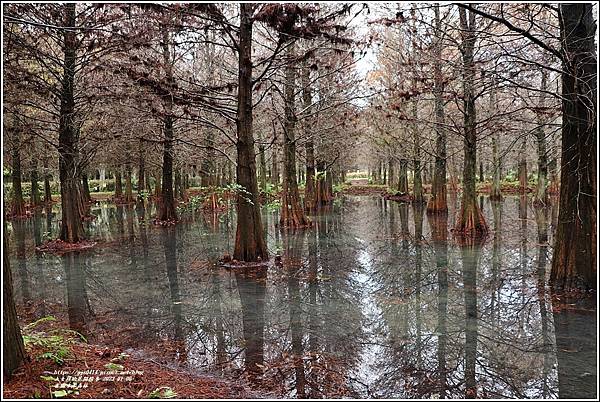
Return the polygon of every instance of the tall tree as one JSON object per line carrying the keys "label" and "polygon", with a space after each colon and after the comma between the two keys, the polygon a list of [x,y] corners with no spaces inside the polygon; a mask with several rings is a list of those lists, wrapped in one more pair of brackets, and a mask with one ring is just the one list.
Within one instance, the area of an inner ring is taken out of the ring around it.
{"label": "tall tree", "polygon": [[2,352],[3,362],[3,374],[6,379],[10,379],[14,371],[25,358],[25,351],[20,329],[18,323],[14,298],[13,287],[13,282],[8,254],[6,235],[3,240],[3,322],[3,348]]}
{"label": "tall tree", "polygon": [[596,181],[597,169],[596,165],[597,105],[597,69],[596,48],[594,41],[596,26],[594,21],[592,4],[560,4],[561,39],[563,44],[562,103],[562,141],[560,206],[554,248],[550,281],[554,286],[567,289],[573,287],[596,288],[597,273],[596,268],[596,226],[597,222],[596,199]]}
{"label": "tall tree", "polygon": [[60,240],[72,243],[77,242],[85,237],[80,212],[78,205],[80,199],[79,186],[79,176],[77,166],[79,152],[78,148],[79,132],[75,118],[75,102],[74,91],[77,53],[76,20],[76,4],[72,3],[63,4],[64,25],[63,34],[64,38],[63,45],[63,54],[64,58],[63,67],[59,125],[59,142],[58,146],[59,158],[59,172],[61,192],[61,211],[62,217],[61,221]]}
{"label": "tall tree", "polygon": [[262,226],[258,198],[258,186],[257,182],[253,132],[252,75],[253,68],[252,57],[252,43],[253,19],[252,15],[256,8],[256,4],[240,3],[239,41],[238,46],[239,59],[238,70],[238,99],[236,123],[237,129],[237,164],[236,168],[237,178],[237,183],[241,188],[237,196],[237,221],[234,260],[247,261],[268,260],[268,254]]}
{"label": "tall tree", "polygon": [[296,76],[296,68],[294,61],[296,57],[295,48],[295,43],[291,43],[288,48],[287,54],[288,58],[288,63],[285,69],[285,78],[284,101],[285,105],[284,142],[284,176],[282,198],[282,207],[280,220],[280,224],[285,227],[289,227],[293,228],[307,226],[309,222],[300,203],[300,198],[298,188],[296,169],[296,113],[295,108]]}
{"label": "tall tree", "polygon": [[436,145],[435,154],[435,171],[432,186],[431,196],[428,203],[427,208],[427,213],[447,213],[447,196],[446,173],[446,134],[444,126],[445,121],[443,92],[444,86],[442,72],[442,27],[440,17],[439,5],[434,5],[435,23],[435,34],[433,70],[434,78],[434,85],[433,92],[434,98],[435,120]]}
{"label": "tall tree", "polygon": [[463,178],[463,190],[460,213],[455,228],[456,232],[467,235],[485,235],[488,230],[487,225],[476,201],[476,165],[477,131],[474,82],[475,78],[474,50],[476,39],[476,23],[475,14],[472,10],[468,11],[461,7],[459,11],[462,41],[460,50],[462,55],[463,66],[464,130],[464,155]]}

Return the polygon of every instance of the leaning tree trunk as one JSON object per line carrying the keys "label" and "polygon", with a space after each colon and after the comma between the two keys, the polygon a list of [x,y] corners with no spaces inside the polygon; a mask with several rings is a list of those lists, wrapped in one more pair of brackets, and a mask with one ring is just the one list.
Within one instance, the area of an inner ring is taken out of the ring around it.
{"label": "leaning tree trunk", "polygon": [[25,358],[25,351],[22,337],[18,322],[14,297],[13,288],[13,283],[8,254],[7,240],[5,235],[3,242],[3,331],[3,347],[2,351],[3,365],[3,373],[5,380],[9,380],[14,371]]}
{"label": "leaning tree trunk", "polygon": [[597,65],[594,41],[595,26],[592,4],[576,3],[578,4],[560,4],[561,34],[564,45],[562,84],[562,143],[560,205],[557,230],[555,240],[550,281],[554,287],[569,289],[576,287],[596,289],[596,183],[597,75],[596,71]]}
{"label": "leaning tree trunk", "polygon": [[[62,82],[59,129],[59,143],[58,147],[59,157],[59,173],[61,192],[61,224],[60,239],[66,242],[74,243],[84,238],[82,219],[78,205],[79,201],[79,175],[77,171],[78,147],[78,131],[75,126],[74,115],[75,111],[74,88],[74,74],[76,67],[76,30],[65,29],[63,49],[64,55],[64,68]],[[64,27],[75,27],[76,12],[74,3],[68,3],[64,6]]]}
{"label": "leaning tree trunk", "polygon": [[463,32],[462,54],[463,62],[464,131],[464,155],[463,178],[463,191],[461,203],[461,209],[455,229],[458,234],[479,236],[486,234],[488,230],[484,217],[477,203],[476,186],[476,150],[477,144],[476,115],[474,89],[475,70],[473,53],[476,38],[475,33],[475,13],[469,11],[469,18],[467,22],[467,11],[463,8],[459,9],[461,28]]}
{"label": "leaning tree trunk", "polygon": [[310,225],[304,214],[304,211],[300,203],[300,199],[297,180],[296,167],[296,141],[295,134],[297,118],[295,112],[295,86],[296,76],[295,67],[291,62],[295,57],[295,51],[293,43],[288,50],[289,61],[285,71],[285,101],[284,112],[285,116],[284,133],[284,173],[283,188],[281,204],[280,226],[294,228]]}
{"label": "leaning tree trunk", "polygon": [[240,9],[239,54],[238,86],[237,133],[237,165],[236,169],[237,177],[237,184],[241,187],[237,195],[237,222],[234,258],[240,261],[256,261],[269,259],[264,236],[258,200],[258,190],[254,152],[252,86],[252,15],[255,5],[241,2]]}
{"label": "leaning tree trunk", "polygon": [[434,86],[433,90],[434,96],[435,123],[436,141],[435,170],[432,186],[432,193],[427,208],[427,213],[447,213],[448,209],[447,202],[446,163],[446,132],[444,126],[445,121],[443,92],[444,84],[442,73],[442,61],[441,57],[442,49],[442,30],[438,4],[434,6],[435,20],[435,37],[433,75],[434,73]]}

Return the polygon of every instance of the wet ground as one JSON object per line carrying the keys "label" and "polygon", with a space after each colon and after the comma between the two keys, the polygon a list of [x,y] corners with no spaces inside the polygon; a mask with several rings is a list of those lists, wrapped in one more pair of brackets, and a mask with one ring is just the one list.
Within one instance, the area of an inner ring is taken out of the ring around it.
{"label": "wet ground", "polygon": [[286,233],[275,227],[279,211],[264,207],[263,218],[271,255],[283,255],[282,261],[260,268],[232,271],[216,266],[217,259],[234,248],[235,213],[186,213],[178,226],[165,228],[152,225],[153,205],[120,206],[104,203],[91,207],[96,219],[86,224],[91,238],[99,242],[95,249],[61,256],[34,252],[35,245],[58,236],[58,211],[39,211],[33,219],[9,223],[11,259],[17,303],[34,311],[34,316],[63,313],[74,329],[112,344],[135,349],[184,369],[243,379],[266,395],[294,397],[449,398],[596,398],[597,318],[595,301],[551,300],[549,289],[545,287],[549,273],[557,208],[535,209],[528,200],[510,196],[496,203],[480,198],[491,233],[483,244],[459,245],[451,233],[457,204],[452,198],[448,218],[429,219],[422,209],[372,196],[346,196],[313,218],[314,229]]}

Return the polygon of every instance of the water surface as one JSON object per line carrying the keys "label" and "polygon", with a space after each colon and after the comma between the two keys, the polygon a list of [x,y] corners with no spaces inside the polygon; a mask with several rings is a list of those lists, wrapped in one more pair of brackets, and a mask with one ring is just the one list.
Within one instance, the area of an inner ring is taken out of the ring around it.
{"label": "water surface", "polygon": [[39,317],[52,313],[67,316],[71,326],[98,341],[143,351],[151,358],[186,369],[241,379],[268,395],[295,397],[448,398],[596,398],[596,308],[594,302],[574,302],[554,308],[546,284],[549,273],[556,208],[534,209],[527,200],[512,196],[495,203],[481,197],[481,205],[492,233],[483,244],[461,245],[451,235],[457,205],[454,199],[447,218],[429,219],[422,208],[386,201],[378,197],[347,196],[312,218],[314,229],[286,233],[275,227],[279,213],[266,207],[262,212],[270,254],[284,257],[263,268],[232,271],[216,266],[217,259],[234,247],[235,213],[186,213],[181,224],[167,229],[150,224],[155,211],[152,205],[120,206],[104,203],[91,207],[97,219],[86,224],[89,236],[99,242],[93,250],[60,256],[34,252],[35,245],[57,236],[59,212],[39,211],[33,219],[9,224],[11,259],[17,304],[30,306]]}

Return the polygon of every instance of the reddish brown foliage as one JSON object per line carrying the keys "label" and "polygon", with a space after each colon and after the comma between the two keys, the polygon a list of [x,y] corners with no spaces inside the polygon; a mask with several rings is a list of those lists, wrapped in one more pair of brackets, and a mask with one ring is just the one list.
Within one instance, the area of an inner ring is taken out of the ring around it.
{"label": "reddish brown foliage", "polygon": [[[128,357],[122,364],[125,370],[141,370],[143,374],[134,376],[132,381],[100,381],[89,382],[88,388],[80,388],[76,398],[96,399],[147,398],[151,392],[160,387],[169,387],[177,394],[177,398],[201,398],[216,399],[249,397],[244,387],[220,379],[197,375],[165,367],[155,362],[132,357]],[[19,368],[12,379],[4,385],[3,398],[20,399],[36,397],[50,398],[48,383],[39,376],[50,376],[54,370],[100,370],[107,371],[105,365],[111,362],[111,358],[119,355],[120,350],[90,345],[82,343],[72,345],[72,350],[75,357],[71,360],[67,360],[63,366],[59,366],[50,360],[44,359],[39,360],[31,359]],[[31,356],[39,352],[32,348]]]}

